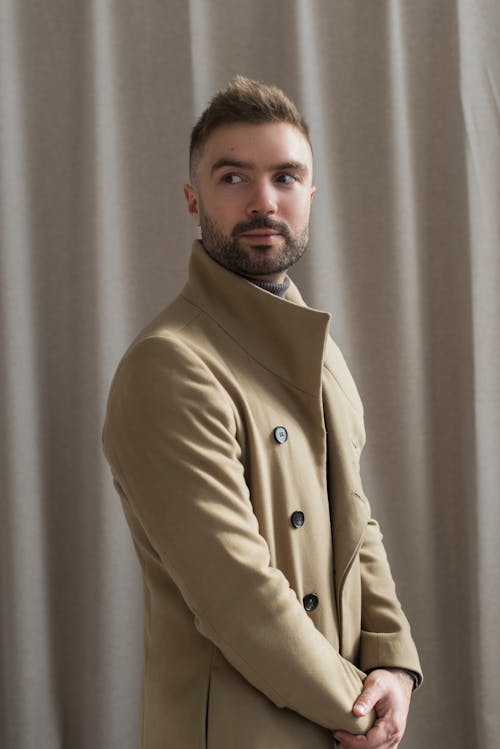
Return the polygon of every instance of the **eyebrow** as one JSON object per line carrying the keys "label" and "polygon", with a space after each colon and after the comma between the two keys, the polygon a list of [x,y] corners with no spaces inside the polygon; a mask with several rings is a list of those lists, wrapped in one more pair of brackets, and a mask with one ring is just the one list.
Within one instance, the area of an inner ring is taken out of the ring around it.
{"label": "eyebrow", "polygon": [[[212,174],[220,169],[227,167],[231,167],[241,169],[251,169],[256,167],[252,162],[247,162],[230,158],[222,157],[213,164],[211,168],[211,174]],[[270,166],[270,171],[277,171],[292,170],[302,172],[307,172],[307,167],[304,163],[297,161],[288,161]]]}

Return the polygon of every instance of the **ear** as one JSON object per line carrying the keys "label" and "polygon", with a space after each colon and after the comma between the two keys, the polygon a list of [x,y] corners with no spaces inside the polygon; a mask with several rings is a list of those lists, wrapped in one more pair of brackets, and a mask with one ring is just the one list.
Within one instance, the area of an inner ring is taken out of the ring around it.
{"label": "ear", "polygon": [[183,190],[184,188],[184,194],[186,198],[188,211],[195,221],[197,226],[200,226],[199,201],[197,194],[196,189],[190,185],[185,184]]}
{"label": "ear", "polygon": [[310,195],[310,201],[312,204],[312,201],[315,195],[317,189],[316,186],[313,185],[311,188]]}

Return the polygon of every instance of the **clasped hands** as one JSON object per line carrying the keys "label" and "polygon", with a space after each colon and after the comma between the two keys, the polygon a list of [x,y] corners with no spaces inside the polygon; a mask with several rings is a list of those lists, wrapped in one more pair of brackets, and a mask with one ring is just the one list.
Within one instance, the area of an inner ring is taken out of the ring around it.
{"label": "clasped hands", "polygon": [[364,735],[356,735],[343,731],[335,731],[334,735],[338,749],[395,749],[399,744],[404,734],[414,682],[410,674],[401,669],[377,669],[369,673],[364,682],[362,692],[353,707],[353,714],[357,716],[365,715],[374,709],[377,717],[373,727]]}

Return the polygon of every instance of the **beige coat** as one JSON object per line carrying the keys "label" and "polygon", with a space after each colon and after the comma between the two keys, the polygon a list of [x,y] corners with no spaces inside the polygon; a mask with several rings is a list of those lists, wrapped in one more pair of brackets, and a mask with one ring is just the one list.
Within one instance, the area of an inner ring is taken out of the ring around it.
{"label": "beige coat", "polygon": [[397,599],[377,523],[372,519],[359,476],[359,456],[365,440],[361,402],[342,356],[328,334],[329,315],[306,307],[293,283],[283,300],[215,264],[197,241],[193,249],[189,281],[180,296],[136,339],[119,366],[111,390],[104,434],[105,447],[145,577],[145,661],[142,732],[142,749],[320,749],[333,746],[332,729],[366,732],[373,716],[356,720],[350,712],[367,670],[380,666],[399,666],[421,671],[408,626]]}

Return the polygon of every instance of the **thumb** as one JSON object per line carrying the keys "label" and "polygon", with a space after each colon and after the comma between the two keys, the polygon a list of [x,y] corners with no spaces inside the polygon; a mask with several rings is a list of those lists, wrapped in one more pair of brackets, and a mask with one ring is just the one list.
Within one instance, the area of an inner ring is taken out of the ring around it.
{"label": "thumb", "polygon": [[362,692],[354,704],[352,711],[354,715],[359,717],[368,714],[374,707],[381,697],[381,691],[376,680],[372,680],[368,678],[365,681]]}

